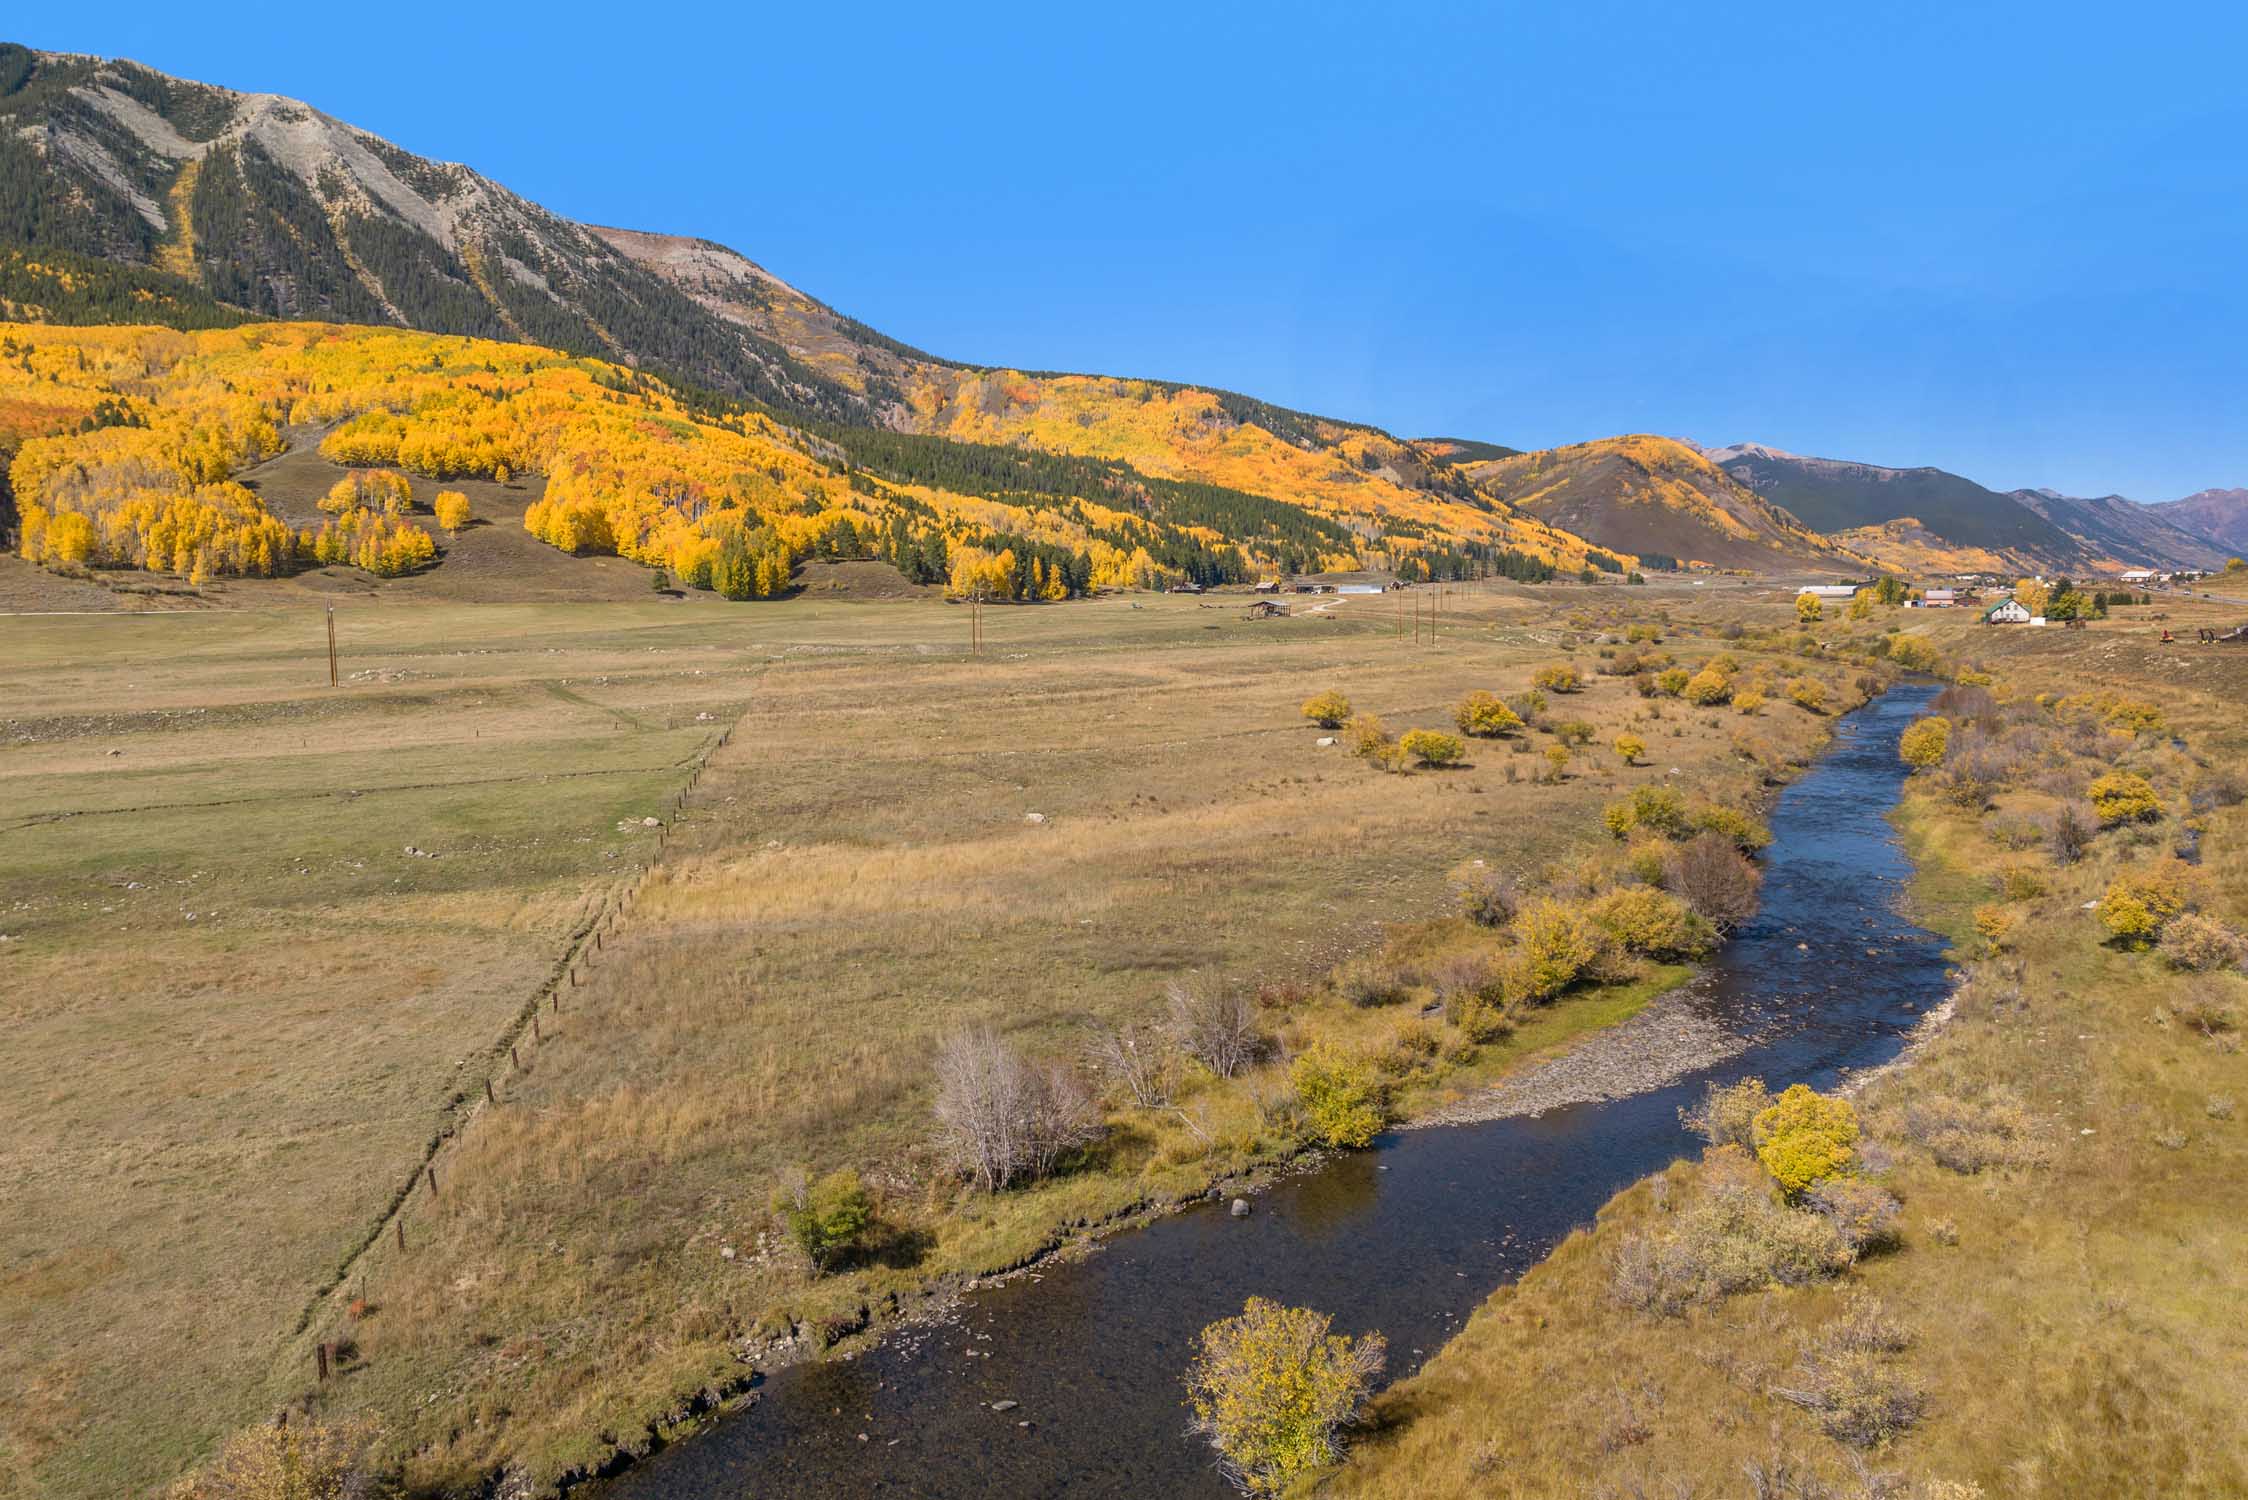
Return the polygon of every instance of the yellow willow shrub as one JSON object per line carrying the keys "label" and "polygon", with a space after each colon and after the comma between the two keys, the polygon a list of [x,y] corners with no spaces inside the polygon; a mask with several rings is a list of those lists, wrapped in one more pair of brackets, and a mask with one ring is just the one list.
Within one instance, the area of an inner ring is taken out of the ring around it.
{"label": "yellow willow shrub", "polygon": [[1249,1494],[1272,1495],[1341,1457],[1340,1432],[1356,1420],[1386,1357],[1386,1343],[1378,1333],[1352,1338],[1331,1333],[1328,1315],[1251,1297],[1240,1315],[1205,1327],[1186,1379],[1194,1430],[1208,1439],[1218,1453],[1221,1472]]}
{"label": "yellow willow shrub", "polygon": [[1816,1181],[1844,1172],[1852,1160],[1860,1129],[1854,1108],[1847,1099],[1821,1095],[1802,1084],[1794,1084],[1756,1115],[1753,1128],[1757,1156],[1780,1189],[1792,1199]]}
{"label": "yellow willow shrub", "polygon": [[2189,909],[2193,892],[2188,868],[2179,861],[2169,860],[2121,871],[2110,882],[2099,901],[2097,913],[2102,924],[2118,943],[2135,949],[2151,946],[2171,921]]}

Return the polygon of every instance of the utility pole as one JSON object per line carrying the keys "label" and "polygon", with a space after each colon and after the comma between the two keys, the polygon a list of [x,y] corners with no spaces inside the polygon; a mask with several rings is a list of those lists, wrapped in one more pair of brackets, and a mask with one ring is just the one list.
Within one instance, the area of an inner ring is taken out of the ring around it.
{"label": "utility pole", "polygon": [[334,688],[339,685],[334,613],[334,605],[327,606],[326,619],[329,676],[330,687]]}

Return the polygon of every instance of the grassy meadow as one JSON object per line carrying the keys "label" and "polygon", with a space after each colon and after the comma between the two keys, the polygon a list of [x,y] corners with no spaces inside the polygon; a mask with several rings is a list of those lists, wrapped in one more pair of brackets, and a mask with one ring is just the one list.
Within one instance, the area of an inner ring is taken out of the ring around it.
{"label": "grassy meadow", "polygon": [[[2248,1492],[2248,1435],[2235,1394],[2248,1378],[2237,1312],[2248,1295],[2240,1025],[2248,1022],[2248,983],[2235,968],[2182,973],[2154,953],[2118,948],[2090,909],[2120,872],[2164,864],[2180,837],[2199,832],[2199,863],[2185,875],[2205,917],[2248,927],[2248,806],[2233,800],[2248,733],[2237,708],[2248,688],[2248,650],[2192,644],[2194,625],[2232,622],[2229,608],[2168,598],[2081,631],[1984,628],[1933,613],[1908,622],[2018,701],[2107,694],[2160,706],[2167,729],[2133,737],[2064,702],[2029,737],[2045,760],[2006,778],[1986,800],[1951,796],[1941,772],[1916,777],[1898,820],[1918,865],[1918,917],[1952,938],[1963,981],[1948,1026],[1859,1096],[1868,1172],[1903,1204],[1896,1237],[1835,1279],[1740,1293],[1664,1315],[1623,1305],[1619,1267],[1632,1241],[1680,1233],[1714,1169],[1686,1162],[1625,1192],[1520,1283],[1496,1293],[1438,1358],[1382,1396],[1348,1463],[1310,1487],[1337,1496],[1757,1495],[1910,1500],[2146,1494],[2213,1497]],[[2078,863],[2057,863],[2031,832],[2112,765],[2145,775],[2163,798],[2160,819],[2101,831]],[[1862,1380],[1840,1410],[1902,1396],[1915,1413],[1869,1442],[1836,1438],[1802,1392],[1834,1396],[1819,1363]]]}
{"label": "grassy meadow", "polygon": [[[751,1361],[801,1357],[942,1282],[1015,1265],[1090,1227],[1295,1151],[1277,1068],[1230,1088],[1185,1086],[1174,1112],[1114,1111],[1105,1144],[1055,1181],[995,1198],[962,1196],[929,1152],[929,1059],[942,1036],[981,1023],[1040,1056],[1075,1058],[1093,1023],[1153,1018],[1169,981],[1257,990],[1283,1039],[1404,1047],[1413,1008],[1354,1009],[1322,987],[1336,962],[1384,949],[1427,959],[1478,940],[1454,913],[1454,881],[1478,867],[1530,880],[1609,844],[1598,810],[1623,788],[1675,775],[1709,796],[1750,800],[1768,770],[1813,753],[1828,720],[1777,699],[1755,719],[1647,699],[1593,669],[1602,608],[1660,612],[1662,590],[1454,589],[1439,641],[1416,645],[1398,599],[1342,600],[1320,615],[1251,623],[1238,601],[1145,596],[984,613],[984,654],[967,656],[967,611],[920,596],[870,603],[848,565],[811,569],[793,602],[454,603],[387,586],[338,607],[342,686],[327,688],[323,613],[304,582],[227,584],[229,609],[10,619],[0,652],[0,983],[19,1056],[41,1061],[12,1091],[5,1148],[15,1208],[0,1230],[0,1493],[72,1497],[147,1492],[285,1403],[377,1416],[416,1485],[461,1484],[503,1467],[537,1481],[593,1461]],[[1392,776],[1315,741],[1300,701],[1334,687],[1397,728],[1446,726],[1462,692],[1521,690],[1536,667],[1566,658],[1588,682],[1549,713],[1593,726],[1559,781],[1541,780],[1549,734],[1473,745],[1465,768]],[[786,1169],[846,1164],[875,1186],[886,1237],[867,1260],[819,1281],[773,1230],[765,1198]],[[1651,967],[1538,1012],[1508,1038],[1399,1070],[1401,1108],[1434,1104],[1636,1007],[1683,971]],[[1664,643],[1686,665],[1726,644],[1682,625]],[[1648,763],[1627,767],[1605,746],[1625,726],[1648,742]],[[336,1379],[314,1386],[313,1345],[343,1343]]]}

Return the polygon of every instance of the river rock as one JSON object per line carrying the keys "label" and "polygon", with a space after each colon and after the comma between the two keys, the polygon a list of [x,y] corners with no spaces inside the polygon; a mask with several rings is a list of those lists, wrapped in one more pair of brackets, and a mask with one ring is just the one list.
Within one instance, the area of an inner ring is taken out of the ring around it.
{"label": "river rock", "polygon": [[1044,824],[1047,820],[1047,815],[1036,811],[1025,813],[1024,821],[1029,824]]}
{"label": "river rock", "polygon": [[991,1403],[991,1410],[1002,1413],[1013,1410],[1018,1408],[1020,1403],[1013,1399],[1004,1399]]}
{"label": "river rock", "polygon": [[1248,1217],[1252,1211],[1252,1207],[1248,1200],[1236,1197],[1232,1202],[1230,1208],[1231,1217],[1239,1218]]}
{"label": "river rock", "polygon": [[1323,748],[1333,747],[1338,743],[1337,736],[1322,736],[1315,741],[1316,746]]}

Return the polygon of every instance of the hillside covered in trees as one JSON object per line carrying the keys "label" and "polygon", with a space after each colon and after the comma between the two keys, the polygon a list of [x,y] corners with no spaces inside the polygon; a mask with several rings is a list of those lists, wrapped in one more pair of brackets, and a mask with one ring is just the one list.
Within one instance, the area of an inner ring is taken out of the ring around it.
{"label": "hillside covered in trees", "polygon": [[[744,599],[786,592],[796,563],[808,558],[888,560],[911,580],[1001,599],[1062,599],[1103,587],[1234,582],[1285,571],[1381,566],[1414,576],[1545,576],[1554,558],[1581,563],[1585,549],[1513,550],[1505,521],[1466,505],[1382,527],[1346,524],[1314,508],[1197,480],[1143,472],[1118,460],[832,424],[785,425],[763,410],[611,364],[526,345],[363,327],[287,322],[200,331],[12,325],[0,331],[0,435],[21,554],[55,569],[133,568],[188,577],[269,576],[345,561],[386,576],[440,562],[428,509],[447,481],[541,474],[546,486],[522,522],[533,535],[567,553],[620,555],[690,586]],[[287,448],[292,440],[372,481],[339,486],[319,530],[291,528],[236,476]]]}

